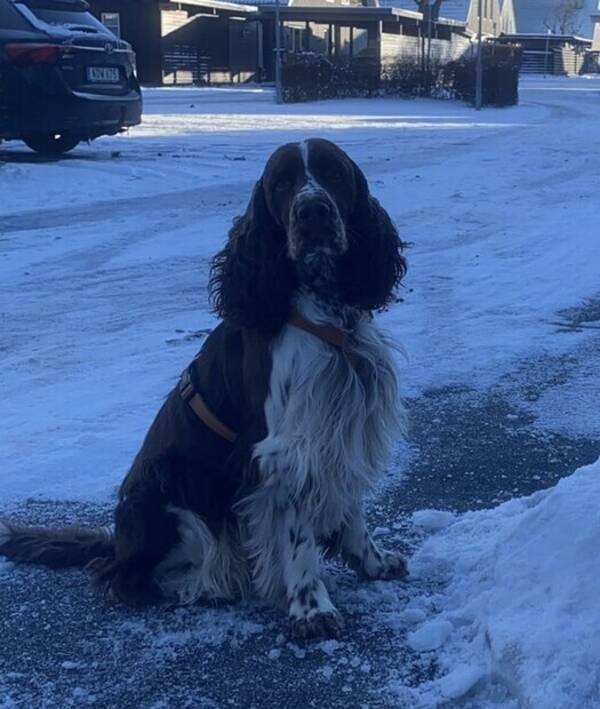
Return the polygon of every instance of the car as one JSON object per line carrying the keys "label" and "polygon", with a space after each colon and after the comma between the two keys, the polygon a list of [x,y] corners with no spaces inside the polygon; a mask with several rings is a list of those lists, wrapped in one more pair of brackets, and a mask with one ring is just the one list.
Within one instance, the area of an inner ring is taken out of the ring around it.
{"label": "car", "polygon": [[130,45],[117,37],[90,13],[88,4],[83,0],[0,0],[0,140],[23,140],[31,149],[44,154],[59,155],[73,149],[79,142],[117,133],[141,122],[142,104],[141,90],[135,75],[135,56]]}

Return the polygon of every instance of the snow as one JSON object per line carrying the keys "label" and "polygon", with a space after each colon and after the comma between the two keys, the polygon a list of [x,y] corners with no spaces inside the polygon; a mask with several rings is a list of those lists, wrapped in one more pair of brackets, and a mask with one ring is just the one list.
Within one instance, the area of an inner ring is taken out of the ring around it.
{"label": "snow", "polygon": [[[0,323],[1,515],[27,498],[109,503],[160,403],[215,322],[205,297],[209,259],[223,243],[232,218],[242,212],[268,155],[278,144],[319,134],[337,141],[364,169],[374,194],[384,203],[408,242],[409,273],[398,305],[378,317],[408,353],[403,369],[405,395],[418,399],[433,389],[455,385],[517,397],[540,429],[591,437],[600,435],[597,411],[597,318],[576,314],[598,300],[600,143],[598,127],[599,80],[526,78],[518,108],[477,112],[459,104],[421,100],[351,100],[277,107],[269,90],[250,87],[231,89],[154,89],[146,91],[145,124],[125,135],[82,145],[63,161],[40,161],[19,144],[0,145]],[[597,588],[598,570],[598,464],[581,470],[548,491],[489,510],[456,515],[445,510],[422,509],[411,518],[416,535],[428,535],[412,560],[409,584],[352,585],[334,574],[329,580],[348,615],[366,613],[377,638],[399,638],[422,657],[423,677],[434,662],[442,674],[415,689],[392,645],[389,662],[399,673],[387,686],[400,706],[435,706],[450,699],[478,709],[600,707]],[[175,627],[143,623],[130,631],[146,641],[148,656],[169,661],[185,648],[251,642],[268,630],[239,611],[212,611],[200,630],[184,615]],[[262,653],[274,666],[322,656],[319,680],[327,682],[375,672],[363,647],[334,641],[302,648],[277,636]],[[384,545],[401,542],[405,526],[386,518],[376,532]],[[0,560],[0,583],[8,582],[15,567]],[[527,385],[541,392],[524,400],[518,391]],[[408,463],[403,457],[393,473],[397,480]],[[533,364],[533,374],[520,375],[522,362]],[[559,381],[567,360],[569,380]]]}
{"label": "snow", "polygon": [[[522,357],[547,352],[549,340],[557,356],[572,344],[554,336],[553,314],[596,294],[600,240],[591,238],[600,220],[600,202],[595,198],[598,164],[593,156],[598,137],[595,107],[596,81],[526,81],[523,104],[511,110],[490,109],[477,114],[462,104],[425,100],[350,100],[277,107],[268,89],[148,89],[144,124],[127,136],[103,139],[77,149],[69,160],[41,162],[16,143],[0,154],[0,239],[0,295],[3,338],[2,398],[0,413],[4,422],[2,500],[11,501],[27,495],[103,501],[120,481],[163,397],[202,342],[202,330],[215,325],[206,301],[207,262],[223,242],[233,217],[242,211],[267,156],[280,143],[318,134],[337,140],[364,169],[374,191],[398,223],[404,238],[412,244],[402,304],[381,317],[408,353],[404,392],[411,397],[433,386],[463,383],[484,389],[494,383]],[[560,108],[576,95],[580,108],[575,118]],[[576,417],[564,406],[552,415],[567,425]],[[595,334],[584,330],[581,342]]]}
{"label": "snow", "polygon": [[525,498],[515,499],[493,509],[464,514],[444,530],[427,539],[412,559],[409,571],[418,579],[441,574],[447,584],[436,599],[436,612],[409,635],[409,644],[418,651],[439,650],[438,659],[446,674],[422,689],[425,704],[435,706],[446,700],[463,696],[477,684],[483,685],[492,678],[505,684],[523,707],[562,709],[568,706],[583,708],[600,706],[600,606],[598,598],[600,531],[600,460],[561,480],[555,487]]}
{"label": "snow", "polygon": [[431,531],[443,529],[451,523],[454,519],[454,515],[448,511],[440,510],[421,510],[412,514],[412,522],[423,529]]}
{"label": "snow", "polygon": [[437,649],[443,645],[452,631],[452,625],[449,621],[434,619],[424,624],[408,635],[408,643],[411,648],[420,652],[433,650]]}

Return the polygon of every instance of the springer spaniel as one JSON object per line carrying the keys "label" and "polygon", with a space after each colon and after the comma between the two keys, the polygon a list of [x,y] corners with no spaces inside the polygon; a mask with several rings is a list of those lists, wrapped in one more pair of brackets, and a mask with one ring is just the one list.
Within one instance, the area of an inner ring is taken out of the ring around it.
{"label": "springer spaniel", "polygon": [[59,567],[88,565],[100,585],[112,596],[134,606],[162,600],[187,605],[202,599],[234,599],[254,591],[262,598],[286,605],[295,630],[300,636],[338,636],[343,623],[319,575],[320,550],[340,553],[351,567],[368,579],[403,578],[406,565],[397,554],[379,549],[366,529],[361,502],[403,431],[405,418],[390,341],[379,331],[370,312],[387,306],[405,270],[401,241],[387,213],[371,195],[364,174],[338,146],[320,138],[284,145],[273,153],[256,185],[245,214],[235,220],[226,245],[213,261],[210,285],[215,308],[222,319],[160,409],[120,489],[113,530],[24,528],[0,521],[0,553],[13,560]]}

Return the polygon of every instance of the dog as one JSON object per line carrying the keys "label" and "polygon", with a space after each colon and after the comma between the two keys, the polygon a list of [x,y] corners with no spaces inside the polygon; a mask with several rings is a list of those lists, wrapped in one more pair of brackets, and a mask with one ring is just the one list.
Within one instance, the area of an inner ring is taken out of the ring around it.
{"label": "dog", "polygon": [[356,164],[334,143],[317,138],[280,146],[268,160],[244,214],[234,221],[225,245],[212,262],[209,288],[214,309],[221,319],[161,407],[119,491],[112,529],[18,527],[8,522],[0,522],[0,554],[16,562],[37,563],[52,567],[87,566],[99,586],[112,597],[135,607],[161,601],[186,605],[202,600],[232,600],[253,594],[286,608],[295,633],[302,637],[338,637],[344,625],[318,572],[322,553],[338,553],[356,572],[369,579],[403,578],[407,574],[405,561],[395,553],[378,548],[366,528],[362,503],[406,427],[392,342],[378,329],[372,313],[389,305],[406,270],[402,241],[388,214],[370,193],[366,178]]}

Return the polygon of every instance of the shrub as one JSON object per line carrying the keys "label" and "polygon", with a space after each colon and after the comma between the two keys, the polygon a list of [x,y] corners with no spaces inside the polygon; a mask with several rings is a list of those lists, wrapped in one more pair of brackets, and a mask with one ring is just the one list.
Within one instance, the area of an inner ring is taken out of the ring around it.
{"label": "shrub", "polygon": [[[382,64],[377,59],[360,57],[329,57],[309,52],[287,55],[282,72],[282,93],[284,102],[297,102],[346,97],[369,97],[382,94],[397,94],[405,96],[430,96],[435,98],[456,99],[475,103],[475,89],[476,61],[472,55],[444,64],[433,62],[425,72],[418,57],[404,58]],[[518,83],[520,64],[520,48],[515,45],[501,45],[491,42],[483,44],[483,104],[498,106],[515,105],[518,101]]]}

